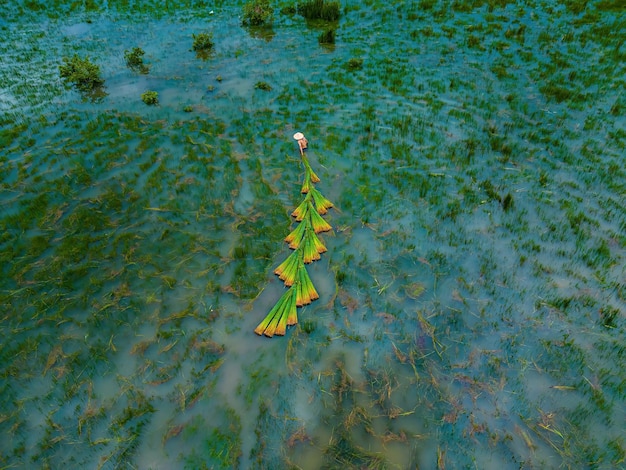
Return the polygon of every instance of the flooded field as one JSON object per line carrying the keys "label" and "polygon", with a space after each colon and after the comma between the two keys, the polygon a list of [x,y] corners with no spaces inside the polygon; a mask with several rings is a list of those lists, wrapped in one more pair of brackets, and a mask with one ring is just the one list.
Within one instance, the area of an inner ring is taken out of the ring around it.
{"label": "flooded field", "polygon": [[[294,1],[275,1],[272,27],[242,26],[243,1],[167,1],[50,2],[22,0],[0,4],[0,268],[0,468],[199,469],[203,468],[576,469],[626,469],[626,42],[626,10],[620,0],[489,0],[341,1],[340,19],[332,22],[305,20]],[[281,336],[257,336],[254,331],[286,289],[273,271],[291,252],[284,239],[298,224],[291,215],[300,202],[305,170],[293,135],[300,130],[309,140],[308,161],[320,180],[315,186],[335,205],[324,217],[334,230],[318,234],[328,251],[306,268],[320,298],[298,310],[298,323]],[[59,67],[76,55],[98,65],[104,85],[91,94],[78,90],[61,77]],[[194,50],[194,37],[207,32],[215,44],[206,54]],[[124,54],[136,47],[144,51],[142,69],[129,67]],[[158,102],[149,106],[141,97],[147,91],[157,92]]]}

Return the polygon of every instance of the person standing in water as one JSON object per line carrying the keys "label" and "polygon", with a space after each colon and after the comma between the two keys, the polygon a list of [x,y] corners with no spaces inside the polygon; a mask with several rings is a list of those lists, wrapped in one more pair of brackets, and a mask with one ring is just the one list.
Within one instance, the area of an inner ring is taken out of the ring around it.
{"label": "person standing in water", "polygon": [[304,155],[304,151],[308,146],[308,142],[306,138],[303,133],[299,132],[296,132],[293,137],[298,143],[301,155]]}

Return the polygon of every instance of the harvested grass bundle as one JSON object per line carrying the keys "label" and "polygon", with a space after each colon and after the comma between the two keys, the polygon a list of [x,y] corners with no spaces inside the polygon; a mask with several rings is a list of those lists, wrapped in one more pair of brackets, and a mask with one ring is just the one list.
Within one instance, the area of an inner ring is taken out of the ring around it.
{"label": "harvested grass bundle", "polygon": [[306,265],[322,258],[321,254],[328,250],[317,234],[332,230],[331,226],[322,216],[334,205],[313,185],[321,180],[313,171],[305,155],[301,152],[302,161],[305,171],[301,193],[305,195],[303,199],[291,214],[299,224],[283,239],[293,251],[274,271],[289,289],[283,294],[261,323],[254,330],[256,334],[271,337],[275,335],[284,335],[288,326],[294,326],[297,322],[297,308],[309,304],[313,301],[319,299],[319,295],[312,282],[307,272]]}

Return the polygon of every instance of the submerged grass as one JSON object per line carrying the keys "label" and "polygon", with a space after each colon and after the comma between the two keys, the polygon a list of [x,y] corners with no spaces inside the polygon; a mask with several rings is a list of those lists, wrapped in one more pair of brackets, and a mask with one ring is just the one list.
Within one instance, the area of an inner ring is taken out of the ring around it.
{"label": "submerged grass", "polygon": [[[556,460],[569,467],[620,468],[625,454],[620,425],[624,420],[624,266],[623,151],[623,42],[612,33],[621,27],[618,3],[605,0],[524,5],[517,1],[422,1],[409,5],[383,3],[345,5],[336,24],[335,48],[320,47],[318,25],[294,16],[276,16],[273,33],[260,37],[238,25],[242,3],[144,2],[132,9],[118,0],[106,4],[21,1],[0,5],[4,33],[0,130],[1,216],[0,357],[1,395],[1,466],[150,466],[152,461],[191,468],[253,466],[442,468],[484,465],[550,467]],[[278,241],[288,232],[284,218],[297,201],[278,182],[300,180],[290,138],[295,128],[306,129],[316,166],[338,208],[332,219],[337,231],[327,265],[310,274],[323,296],[288,340],[259,348],[251,334]],[[96,104],[64,89],[54,64],[75,54],[101,64],[108,95]],[[215,40],[211,60],[199,62],[189,51],[192,34],[209,28]],[[149,76],[127,70],[123,52],[140,45],[151,60]],[[158,91],[160,107],[135,107],[145,89]],[[256,83],[272,83],[270,93],[254,92]]]}

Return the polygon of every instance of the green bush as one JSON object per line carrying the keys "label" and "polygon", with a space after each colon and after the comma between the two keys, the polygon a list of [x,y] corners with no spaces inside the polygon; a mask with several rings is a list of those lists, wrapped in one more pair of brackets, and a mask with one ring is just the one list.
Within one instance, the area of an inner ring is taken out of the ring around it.
{"label": "green bush", "polygon": [[200,33],[197,35],[193,34],[193,45],[192,47],[194,51],[199,52],[205,52],[209,51],[213,48],[214,44],[212,34],[208,33]]}
{"label": "green bush", "polygon": [[362,58],[350,58],[347,63],[347,66],[349,70],[358,70],[362,69],[363,65],[363,61],[364,62]]}
{"label": "green bush", "polygon": [[132,67],[138,67],[143,65],[143,56],[145,53],[145,51],[139,47],[135,47],[131,50],[124,50],[124,56],[127,66]]}
{"label": "green bush", "polygon": [[146,104],[149,105],[154,105],[158,104],[158,92],[154,91],[145,91],[141,96],[142,101]]}
{"label": "green bush", "polygon": [[271,24],[273,20],[273,10],[270,4],[269,0],[249,0],[243,7],[243,11],[242,24],[249,26],[258,26]]}
{"label": "green bush", "polygon": [[145,55],[145,51],[139,47],[135,47],[131,50],[124,50],[124,56],[125,60],[128,67],[134,70],[144,74],[148,73],[149,69],[143,62],[143,56]]}
{"label": "green bush", "polygon": [[340,16],[340,5],[339,1],[310,0],[298,5],[297,10],[300,15],[309,20],[314,20],[337,21]]}
{"label": "green bush", "polygon": [[75,55],[71,58],[64,57],[63,60],[64,64],[59,66],[60,76],[68,82],[72,83],[79,91],[88,92],[100,87],[104,84],[104,80],[100,77],[100,70],[99,66],[91,62],[88,58],[82,59]]}
{"label": "green bush", "polygon": [[271,91],[272,87],[266,82],[262,81],[258,81],[255,85],[255,89],[259,89],[265,91]]}

